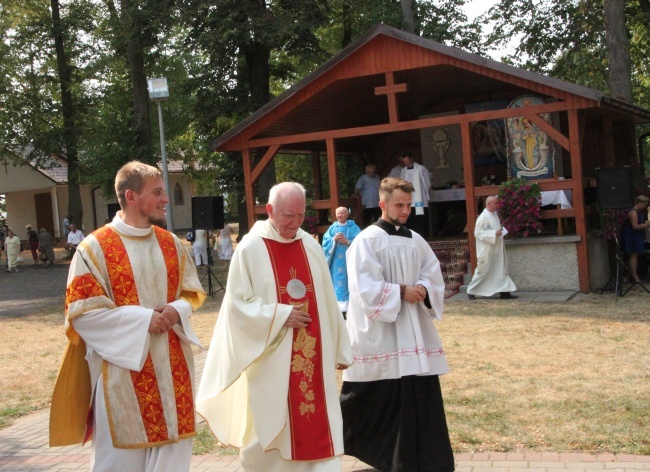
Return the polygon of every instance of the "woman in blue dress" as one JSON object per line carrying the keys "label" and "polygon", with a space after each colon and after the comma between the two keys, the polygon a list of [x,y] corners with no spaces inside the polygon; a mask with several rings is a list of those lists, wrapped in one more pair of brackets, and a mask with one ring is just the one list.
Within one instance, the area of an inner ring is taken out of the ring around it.
{"label": "woman in blue dress", "polygon": [[333,223],[323,237],[323,248],[328,262],[331,278],[334,286],[336,298],[342,312],[345,316],[348,307],[349,295],[347,270],[346,259],[346,252],[354,238],[359,234],[361,230],[354,221],[348,220],[349,212],[345,207],[338,207],[335,213],[337,221]]}
{"label": "woman in blue dress", "polygon": [[639,281],[639,277],[637,271],[639,255],[644,252],[645,229],[650,226],[650,221],[648,221],[648,214],[647,210],[650,199],[644,195],[636,197],[634,206],[628,212],[627,217],[622,232],[622,247],[624,252],[628,257],[628,266],[631,278],[631,282]]}

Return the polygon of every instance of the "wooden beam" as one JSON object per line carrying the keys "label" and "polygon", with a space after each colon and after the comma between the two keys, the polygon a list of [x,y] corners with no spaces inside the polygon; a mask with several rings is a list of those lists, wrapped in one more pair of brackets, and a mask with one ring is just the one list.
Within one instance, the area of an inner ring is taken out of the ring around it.
{"label": "wooden beam", "polygon": [[388,99],[389,119],[390,124],[399,122],[399,109],[396,94],[405,92],[409,89],[407,84],[395,84],[394,77],[394,72],[385,72],[386,82],[386,86],[379,87],[375,87],[375,95],[379,95],[386,94]]}
{"label": "wooden beam", "polygon": [[471,145],[471,134],[469,122],[461,123],[461,143],[463,168],[465,183],[466,207],[468,240],[468,244],[470,255],[470,262],[472,270],[476,268],[477,261],[476,246],[474,234],[475,223],[477,216],[477,208],[475,196],[475,191],[474,166]]}
{"label": "wooden beam", "polygon": [[585,210],[582,180],[582,161],[580,145],[581,140],[580,133],[580,121],[577,109],[568,111],[570,150],[571,166],[573,178],[572,201],[575,212],[576,233],[580,236],[580,241],[577,242],[577,257],[579,281],[579,288],[582,293],[589,293],[590,288],[587,231],[585,215]]}
{"label": "wooden beam", "polygon": [[263,157],[258,163],[253,170],[251,175],[252,183],[256,182],[260,175],[264,170],[269,163],[275,156],[280,146],[279,145],[275,145],[269,147],[269,148]]}
{"label": "wooden beam", "polygon": [[543,131],[547,134],[555,141],[566,150],[569,151],[569,139],[538,115],[526,115],[527,118],[535,124]]}
{"label": "wooden beam", "polygon": [[252,229],[255,222],[255,215],[254,204],[255,200],[253,182],[251,174],[252,162],[251,154],[249,149],[243,149],[242,152],[245,190],[246,196],[246,204],[249,229]]}
{"label": "wooden beam", "polygon": [[[248,142],[248,148],[256,148],[277,145],[292,144],[369,135],[398,132],[433,127],[437,127],[488,120],[509,118],[522,116],[522,108],[507,108],[499,110],[483,111],[458,115],[451,115],[378,125],[324,131],[266,138],[253,139]],[[572,107],[566,102],[554,102],[546,104],[526,107],[526,114],[539,114],[565,111]]]}
{"label": "wooden beam", "polygon": [[328,139],[326,142],[328,161],[328,172],[330,192],[330,207],[332,218],[334,218],[336,208],[339,206],[339,189],[337,171],[337,160],[335,143],[333,139]]}

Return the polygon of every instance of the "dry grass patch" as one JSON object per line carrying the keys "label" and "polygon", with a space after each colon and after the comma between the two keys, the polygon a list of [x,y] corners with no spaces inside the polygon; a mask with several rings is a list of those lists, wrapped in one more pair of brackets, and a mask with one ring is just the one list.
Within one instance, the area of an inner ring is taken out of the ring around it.
{"label": "dry grass patch", "polygon": [[510,451],[522,449],[650,454],[650,397],[648,393],[650,358],[648,343],[650,336],[650,316],[646,309],[648,297],[632,296],[615,302],[612,296],[591,295],[581,297],[580,301],[558,304],[513,303],[509,301],[485,301],[449,304],[443,322],[438,325],[447,353],[452,372],[441,379],[454,449],[461,451]]}
{"label": "dry grass patch", "polygon": [[0,428],[8,426],[13,419],[30,411],[48,406],[65,343],[63,307],[20,318],[0,320]]}

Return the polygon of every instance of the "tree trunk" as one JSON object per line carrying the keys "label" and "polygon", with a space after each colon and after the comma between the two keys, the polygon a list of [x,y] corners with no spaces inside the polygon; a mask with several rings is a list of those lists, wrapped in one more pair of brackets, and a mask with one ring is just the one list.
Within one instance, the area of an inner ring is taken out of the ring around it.
{"label": "tree trunk", "polygon": [[624,4],[624,0],[604,0],[604,7],[610,82],[610,93],[613,98],[629,103],[633,102],[632,92],[630,48],[628,35],[625,21]]}
{"label": "tree trunk", "polygon": [[351,6],[351,0],[343,0],[342,9],[342,22],[343,34],[341,44],[342,49],[352,42],[352,29]]}
{"label": "tree trunk", "polygon": [[153,154],[148,91],[147,82],[144,66],[144,54],[138,36],[138,30],[134,16],[138,14],[131,0],[120,0],[123,27],[126,32],[126,52],[133,93],[133,112],[132,119],[134,134],[134,143],[136,155],[132,156],[148,163],[154,163]]}
{"label": "tree trunk", "polygon": [[416,17],[414,9],[415,4],[415,0],[401,0],[402,18],[403,16],[402,25],[402,30],[412,34],[418,34],[416,26]]}
{"label": "tree trunk", "polygon": [[61,90],[61,96],[63,120],[63,136],[68,172],[68,214],[81,230],[83,222],[83,210],[80,193],[79,182],[79,172],[77,148],[77,137],[75,119],[75,109],[72,96],[71,72],[65,54],[63,28],[60,16],[60,6],[58,0],[51,0],[52,20],[53,24],[52,33],[55,45],[58,71]]}

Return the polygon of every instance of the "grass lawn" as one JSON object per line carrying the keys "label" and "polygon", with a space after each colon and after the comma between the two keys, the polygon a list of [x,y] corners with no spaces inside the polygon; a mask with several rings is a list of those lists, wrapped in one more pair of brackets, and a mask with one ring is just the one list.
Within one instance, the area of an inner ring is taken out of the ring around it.
{"label": "grass lawn", "polygon": [[[612,294],[581,295],[566,303],[528,303],[519,301],[483,300],[447,303],[442,322],[437,323],[452,371],[441,378],[452,444],[457,452],[535,450],[539,451],[632,453],[650,455],[650,314],[647,307],[650,296],[637,290],[616,302]],[[62,306],[17,319],[0,319],[0,428],[8,426],[18,417],[31,411],[47,408],[65,342]],[[209,344],[222,296],[221,291],[215,299],[210,299],[193,317],[194,329],[205,344]],[[198,446],[201,452],[215,451],[210,434],[203,433]],[[218,264],[217,277],[225,284],[225,268]]]}

